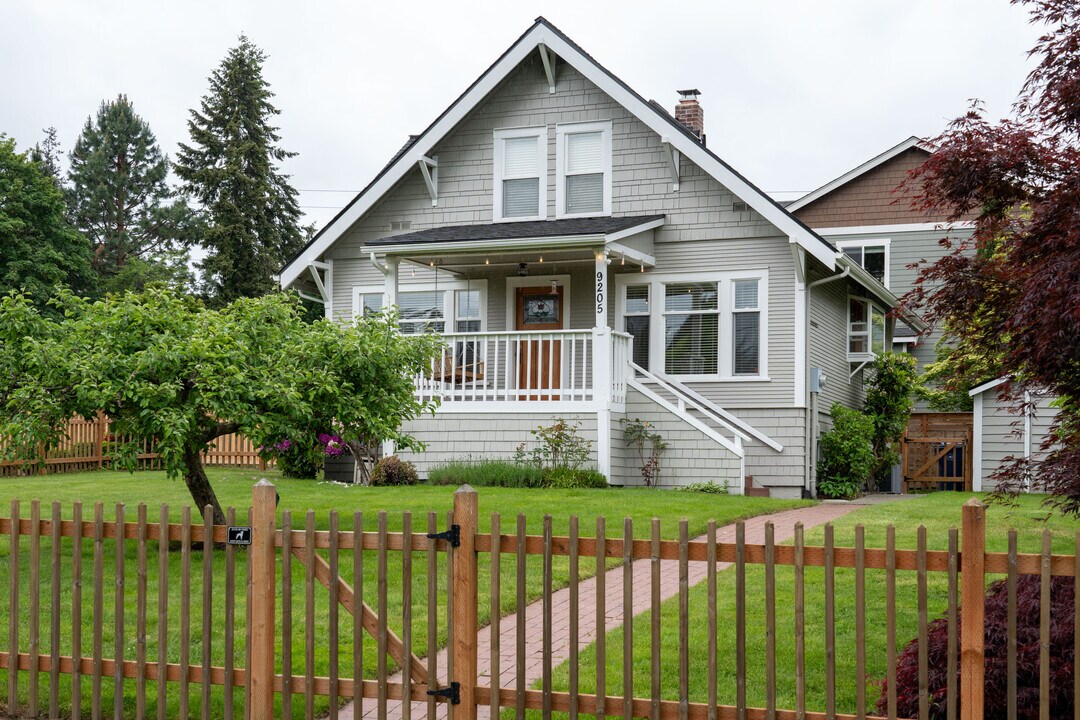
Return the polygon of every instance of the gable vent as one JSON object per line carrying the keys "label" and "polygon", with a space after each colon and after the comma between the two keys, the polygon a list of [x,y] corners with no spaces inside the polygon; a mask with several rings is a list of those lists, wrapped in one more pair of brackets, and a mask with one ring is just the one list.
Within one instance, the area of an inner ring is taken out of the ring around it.
{"label": "gable vent", "polygon": [[733,212],[740,213],[744,213],[751,211],[747,203],[742,201],[735,201],[732,208]]}
{"label": "gable vent", "polygon": [[411,221],[391,221],[390,226],[390,230],[393,232],[398,231],[402,231],[411,230]]}

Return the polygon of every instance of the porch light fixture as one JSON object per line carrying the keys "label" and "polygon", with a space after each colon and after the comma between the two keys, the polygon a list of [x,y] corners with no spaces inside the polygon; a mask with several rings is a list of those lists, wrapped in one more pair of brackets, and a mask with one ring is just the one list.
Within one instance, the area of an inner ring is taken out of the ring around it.
{"label": "porch light fixture", "polygon": [[527,263],[523,262],[518,265],[517,275],[520,277],[524,277],[528,276],[528,267]]}
{"label": "porch light fixture", "polygon": [[553,277],[552,276],[551,283],[551,293],[553,294],[557,293],[557,280]]}

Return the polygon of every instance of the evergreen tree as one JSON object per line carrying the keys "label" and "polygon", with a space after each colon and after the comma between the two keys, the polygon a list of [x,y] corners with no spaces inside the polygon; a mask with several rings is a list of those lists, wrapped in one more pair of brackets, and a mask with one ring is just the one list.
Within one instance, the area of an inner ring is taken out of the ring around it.
{"label": "evergreen tree", "polygon": [[66,218],[66,209],[62,193],[55,181],[44,172],[40,163],[33,160],[25,153],[16,153],[14,140],[0,134],[0,293],[6,294],[14,290],[26,290],[40,307],[54,293],[56,286],[65,286],[80,294],[91,292],[94,287],[94,275],[91,269],[91,250],[89,242],[74,229]]}
{"label": "evergreen tree", "polygon": [[51,126],[43,130],[45,136],[42,142],[36,143],[30,152],[31,159],[39,164],[42,170],[58,184],[61,180],[60,156],[61,152],[56,128]]}
{"label": "evergreen tree", "polygon": [[81,135],[69,155],[70,161],[68,197],[71,215],[76,226],[91,242],[94,250],[93,266],[103,280],[103,289],[110,291],[137,289],[154,280],[181,287],[191,278],[187,268],[187,249],[198,237],[198,218],[167,184],[169,164],[148,124],[134,110],[126,96],[120,95],[116,100],[103,102],[95,118],[88,118]]}
{"label": "evergreen tree", "polygon": [[267,55],[244,36],[209,77],[210,90],[188,121],[191,144],[181,144],[176,169],[187,193],[201,204],[208,217],[208,228],[202,243],[208,253],[200,265],[208,296],[220,305],[237,298],[261,295],[275,288],[273,276],[304,244],[306,236],[299,224],[300,214],[296,192],[279,168],[281,162],[295,154],[279,147],[280,135],[270,120],[281,112],[270,102],[274,95],[261,71]]}

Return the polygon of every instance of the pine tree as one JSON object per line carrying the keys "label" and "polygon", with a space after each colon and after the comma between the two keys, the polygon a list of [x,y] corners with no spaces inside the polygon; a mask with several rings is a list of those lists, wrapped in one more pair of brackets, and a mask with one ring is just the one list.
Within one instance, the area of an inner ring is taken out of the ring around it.
{"label": "pine tree", "polygon": [[226,303],[236,298],[262,295],[276,287],[272,276],[302,247],[306,236],[299,224],[298,194],[278,167],[281,162],[296,155],[281,148],[278,129],[270,120],[281,112],[270,102],[274,95],[261,72],[267,55],[242,35],[238,43],[209,77],[210,91],[201,101],[200,110],[192,110],[188,125],[192,143],[181,145],[175,172],[184,182],[184,191],[201,204],[210,223],[202,243],[209,253],[200,265],[208,296],[217,303]]}
{"label": "pine tree", "polygon": [[51,126],[43,130],[44,138],[41,143],[36,143],[30,152],[30,158],[41,166],[42,171],[53,179],[58,185],[61,180],[60,156],[61,152],[56,128]]}
{"label": "pine tree", "polygon": [[156,281],[182,286],[189,277],[187,269],[187,249],[198,237],[198,218],[167,184],[169,164],[147,122],[137,115],[127,97],[121,94],[116,100],[103,102],[95,118],[88,118],[81,135],[70,153],[68,201],[72,218],[77,228],[91,241],[94,251],[93,266],[103,280],[104,290],[139,289],[149,282]]}
{"label": "pine tree", "polygon": [[44,172],[40,164],[25,153],[16,153],[15,142],[0,135],[0,295],[15,290],[24,290],[42,307],[58,286],[65,286],[81,294],[94,291],[95,278],[90,266],[91,250],[89,243],[68,222],[63,194],[55,181]]}

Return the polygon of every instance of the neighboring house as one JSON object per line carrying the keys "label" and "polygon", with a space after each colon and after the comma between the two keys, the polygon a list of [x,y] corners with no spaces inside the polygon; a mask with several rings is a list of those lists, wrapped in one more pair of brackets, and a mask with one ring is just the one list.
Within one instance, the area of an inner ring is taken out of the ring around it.
{"label": "neighboring house", "polygon": [[[974,227],[970,221],[949,223],[944,215],[930,215],[911,209],[911,194],[899,188],[909,172],[923,163],[934,150],[932,145],[916,137],[911,137],[786,206],[789,211],[877,278],[894,294],[901,297],[912,289],[919,272],[911,265],[936,261],[948,251],[941,243],[945,237],[958,242],[971,236]],[[918,401],[909,431],[907,463],[900,471],[908,486],[915,488],[953,487],[952,479],[960,472],[970,490],[993,489],[988,479],[1007,456],[1026,457],[1037,453],[1055,411],[1049,407],[1049,399],[1040,399],[1026,416],[1013,413],[996,396],[1005,379],[999,379],[973,387],[974,412],[937,414],[924,403]],[[894,350],[911,352],[917,359],[920,372],[935,359],[939,329],[921,339],[916,331],[899,321],[893,335]]]}
{"label": "neighboring house", "polygon": [[[615,484],[641,484],[640,463],[623,441],[623,419],[649,420],[670,445],[663,458],[662,485],[715,481],[740,494],[748,486],[789,498],[813,491],[816,437],[833,401],[861,405],[865,364],[892,342],[888,312],[898,299],[868,271],[759,190],[706,146],[703,112],[695,90],[686,90],[673,115],[639,95],[541,17],[423,133],[412,137],[384,169],[281,271],[280,284],[323,302],[328,317],[345,321],[388,306],[398,307],[402,333],[439,332],[447,339],[444,356],[416,381],[418,396],[440,400],[437,412],[406,426],[427,448],[423,454],[402,453],[423,473],[445,460],[511,456],[531,430],[558,417],[579,422],[593,446],[595,465]],[[820,389],[818,368],[829,377]]]}

